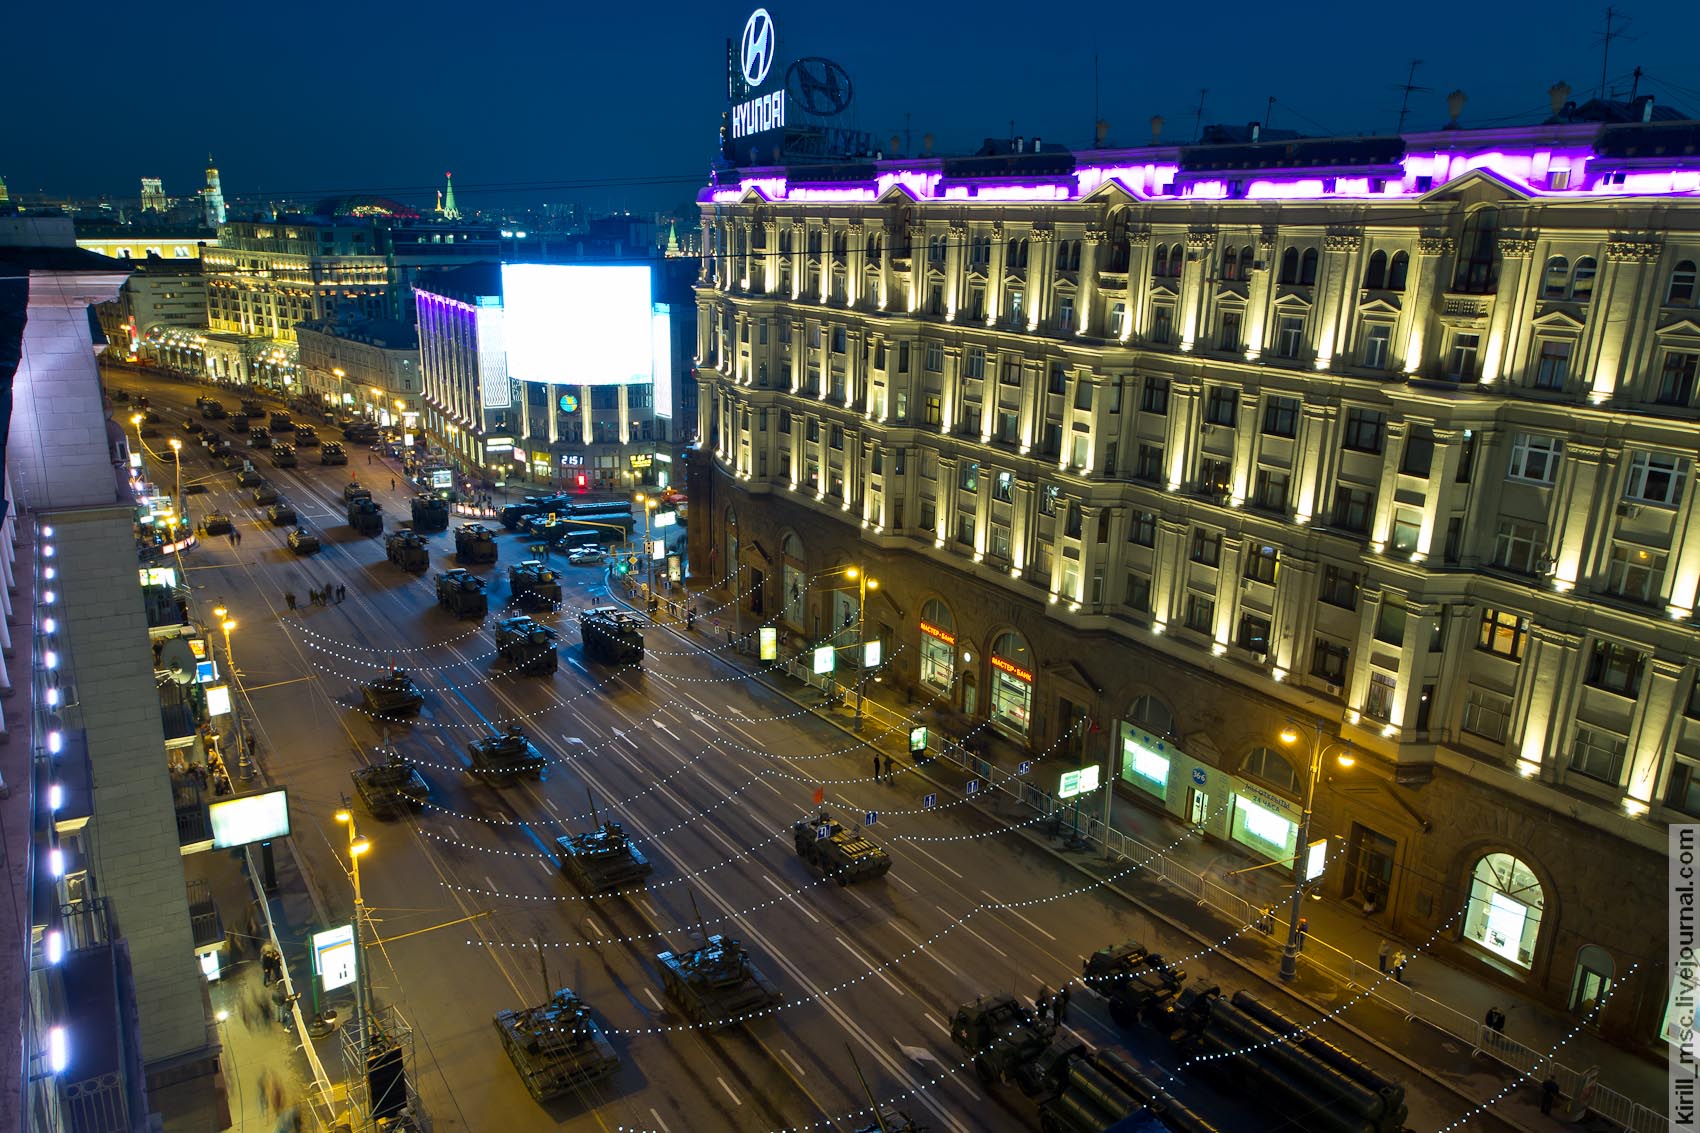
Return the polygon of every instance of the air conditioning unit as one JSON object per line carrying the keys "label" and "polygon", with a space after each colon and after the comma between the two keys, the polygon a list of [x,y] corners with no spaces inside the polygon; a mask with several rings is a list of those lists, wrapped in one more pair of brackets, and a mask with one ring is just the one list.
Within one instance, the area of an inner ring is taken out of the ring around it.
{"label": "air conditioning unit", "polygon": [[1267,653],[1265,652],[1252,650],[1251,653],[1252,658],[1259,663],[1265,663],[1267,660]]}
{"label": "air conditioning unit", "polygon": [[1328,694],[1332,696],[1340,696],[1343,690],[1341,685],[1329,683],[1326,687]]}
{"label": "air conditioning unit", "polygon": [[1616,509],[1617,515],[1626,518],[1636,518],[1642,513],[1642,506],[1638,504],[1623,502],[1619,502]]}

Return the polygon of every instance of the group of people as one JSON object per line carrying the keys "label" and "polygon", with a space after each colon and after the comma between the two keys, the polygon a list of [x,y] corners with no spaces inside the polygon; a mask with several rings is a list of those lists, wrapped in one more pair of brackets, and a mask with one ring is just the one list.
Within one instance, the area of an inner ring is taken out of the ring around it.
{"label": "group of people", "polygon": [[1065,1024],[1071,993],[1070,987],[1066,982],[1054,995],[1046,984],[1041,984],[1035,999],[1035,1014],[1040,1023],[1053,1019],[1057,1025]]}
{"label": "group of people", "polygon": [[[333,604],[340,604],[346,599],[346,586],[342,584],[328,584],[322,589],[309,589],[309,601],[311,605],[326,606]],[[286,607],[292,611],[298,609],[298,597],[292,590],[285,593]]]}
{"label": "group of people", "polygon": [[1384,974],[1392,974],[1397,982],[1404,983],[1404,971],[1409,958],[1407,953],[1387,939],[1382,938],[1378,951],[1378,968]]}
{"label": "group of people", "polygon": [[873,777],[876,782],[895,783],[895,761],[891,755],[882,756],[876,752],[873,757]]}

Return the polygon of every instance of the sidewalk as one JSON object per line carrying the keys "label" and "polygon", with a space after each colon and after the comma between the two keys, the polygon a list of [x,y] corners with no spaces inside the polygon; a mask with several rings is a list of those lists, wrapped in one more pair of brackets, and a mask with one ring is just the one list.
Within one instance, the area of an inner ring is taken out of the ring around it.
{"label": "sidewalk", "polygon": [[[1346,1007],[1343,1024],[1422,1074],[1468,1099],[1483,1099],[1508,1090],[1491,1108],[1496,1117],[1528,1131],[1570,1128],[1583,1114],[1566,1121],[1539,1113],[1539,1082],[1552,1072],[1570,1102],[1590,1067],[1599,1071],[1592,1117],[1641,1133],[1665,1128],[1666,1075],[1661,1065],[1576,1028],[1580,1021],[1440,958],[1415,954],[1423,942],[1387,938],[1413,955],[1401,985],[1378,972],[1377,951],[1385,935],[1380,919],[1333,899],[1310,898],[1302,911],[1310,924],[1297,978],[1285,987],[1323,1014]],[[1040,823],[1022,826],[1023,836],[1093,876],[1125,872],[1128,860],[1148,864],[1112,886],[1206,947],[1230,939],[1216,950],[1259,979],[1276,980],[1291,888],[1265,871],[1229,877],[1229,872],[1258,862],[1224,845],[1186,836],[1185,826],[1117,792],[1107,845],[1125,856],[1107,862],[1100,804],[1079,813],[1081,833],[1092,839],[1084,850],[1068,849],[1073,811],[1059,808],[1060,830],[1048,836]],[[915,770],[948,793],[960,796],[968,779],[982,778],[981,806],[1006,820],[1024,821],[1056,804],[1025,782],[935,734],[931,745],[933,761]],[[901,691],[871,683],[865,690],[863,739],[909,769],[906,720],[918,712]],[[771,672],[758,679],[847,731],[853,721],[853,691],[838,708],[823,708],[821,689],[789,676]],[[669,608],[716,606],[725,596],[676,586],[661,597],[657,618],[670,625]],[[731,616],[699,617],[693,637],[726,636]],[[1267,904],[1277,908],[1277,926],[1270,937],[1245,928]],[[1508,1016],[1503,1036],[1488,1030],[1482,1020],[1493,1005]],[[724,649],[717,656],[748,671],[763,667],[748,656]]]}

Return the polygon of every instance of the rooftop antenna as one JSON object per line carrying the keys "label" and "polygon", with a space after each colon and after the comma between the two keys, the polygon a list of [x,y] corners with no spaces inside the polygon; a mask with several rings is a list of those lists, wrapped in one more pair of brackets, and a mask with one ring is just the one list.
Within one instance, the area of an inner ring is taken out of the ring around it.
{"label": "rooftop antenna", "polygon": [[[1626,37],[1628,18],[1617,12],[1615,7],[1607,7],[1605,17],[1605,29],[1599,41],[1602,48],[1602,61],[1599,96],[1605,98],[1610,48],[1613,40]],[[1614,28],[1614,20],[1618,24]]]}
{"label": "rooftop antenna", "polygon": [[1195,143],[1202,139],[1202,120],[1206,97],[1208,92],[1206,88],[1201,88],[1199,101],[1195,114]]}
{"label": "rooftop antenna", "polygon": [[1266,114],[1263,124],[1263,129],[1266,133],[1270,126],[1274,107],[1276,102],[1276,96],[1270,95],[1267,100]]}
{"label": "rooftop antenna", "polygon": [[1412,93],[1429,93],[1431,88],[1414,85],[1414,78],[1417,70],[1423,61],[1419,59],[1412,59],[1410,64],[1406,83],[1399,87],[1402,91],[1402,98],[1398,121],[1395,132],[1402,134],[1409,110],[1409,98]]}
{"label": "rooftop antenna", "polygon": [[1634,68],[1632,75],[1632,84],[1629,101],[1633,102],[1637,99],[1638,95],[1639,82],[1643,76],[1643,70],[1639,65]]}
{"label": "rooftop antenna", "polygon": [[1103,140],[1102,132],[1100,128],[1101,121],[1100,108],[1099,55],[1095,53],[1093,59],[1093,94],[1094,106],[1093,110],[1094,130],[1094,137],[1097,144],[1101,145]]}

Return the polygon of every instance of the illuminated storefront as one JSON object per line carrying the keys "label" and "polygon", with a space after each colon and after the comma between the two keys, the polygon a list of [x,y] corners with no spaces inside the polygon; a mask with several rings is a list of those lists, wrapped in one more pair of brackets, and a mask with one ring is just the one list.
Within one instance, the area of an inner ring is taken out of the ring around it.
{"label": "illuminated storefront", "polygon": [[1012,631],[1001,636],[994,645],[990,659],[992,669],[990,705],[992,722],[1025,738],[1029,731],[1031,719],[1033,673],[1031,653],[1024,639]]}
{"label": "illuminated storefront", "polygon": [[1159,800],[1166,800],[1168,796],[1171,767],[1171,754],[1165,741],[1159,740],[1123,722],[1121,729],[1122,752],[1121,773],[1123,780]]}
{"label": "illuminated storefront", "polygon": [[942,691],[949,688],[955,677],[956,643],[953,618],[948,608],[936,599],[931,599],[923,606],[920,624],[920,679],[924,685]]}
{"label": "illuminated storefront", "polygon": [[1531,967],[1544,906],[1544,894],[1539,881],[1526,863],[1507,853],[1491,853],[1479,860],[1472,874],[1469,903],[1466,914],[1464,936],[1495,955],[1526,969]]}
{"label": "illuminated storefront", "polygon": [[1295,804],[1265,789],[1241,779],[1235,782],[1232,817],[1228,828],[1231,839],[1275,861],[1289,861],[1294,858],[1300,812]]}

